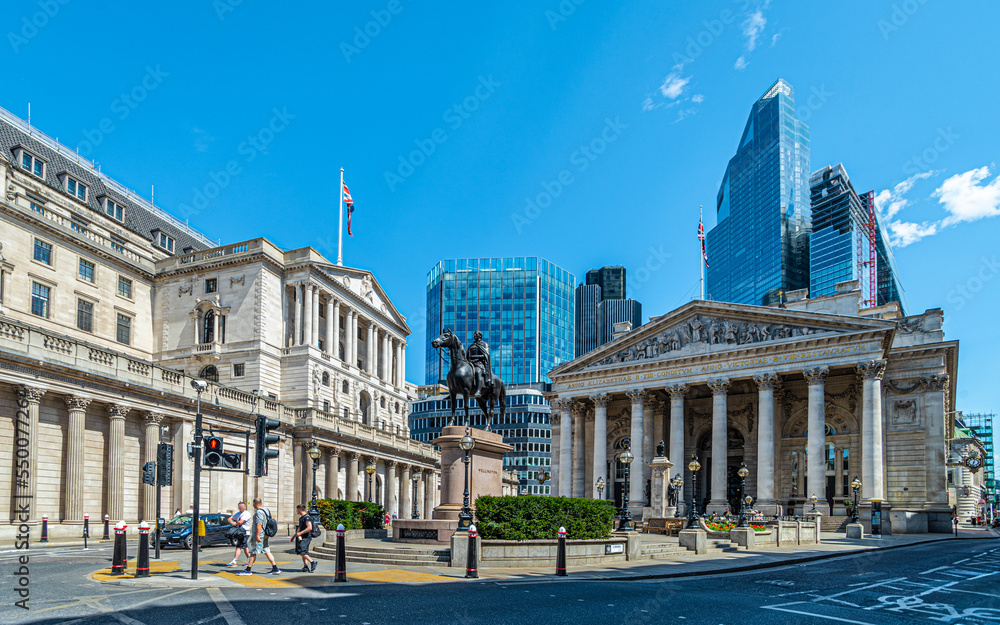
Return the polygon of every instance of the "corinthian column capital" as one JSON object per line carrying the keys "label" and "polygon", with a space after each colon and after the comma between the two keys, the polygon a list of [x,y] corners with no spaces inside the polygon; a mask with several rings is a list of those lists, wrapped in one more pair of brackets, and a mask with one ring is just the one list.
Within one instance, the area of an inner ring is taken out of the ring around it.
{"label": "corinthian column capital", "polygon": [[817,367],[804,370],[803,373],[808,385],[823,384],[829,372],[829,368],[824,366],[820,367]]}
{"label": "corinthian column capital", "polygon": [[713,394],[714,395],[723,395],[727,394],[731,384],[730,380],[727,378],[719,378],[721,379],[712,380],[707,383]]}
{"label": "corinthian column capital", "polygon": [[45,389],[24,385],[18,386],[18,395],[22,400],[33,403],[38,403],[46,392]]}
{"label": "corinthian column capital", "polygon": [[131,407],[118,404],[108,404],[107,409],[109,416],[112,420],[117,419],[125,419],[126,415],[131,411]]}
{"label": "corinthian column capital", "polygon": [[65,402],[69,410],[86,410],[86,409],[92,401],[92,399],[78,396],[65,396]]}

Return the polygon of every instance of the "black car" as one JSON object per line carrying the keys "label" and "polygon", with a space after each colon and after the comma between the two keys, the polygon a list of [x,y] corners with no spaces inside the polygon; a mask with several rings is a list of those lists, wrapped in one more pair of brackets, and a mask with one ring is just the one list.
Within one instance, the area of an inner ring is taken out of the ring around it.
{"label": "black car", "polygon": [[[160,548],[173,547],[182,547],[188,549],[192,547],[194,541],[191,531],[191,515],[180,515],[166,522],[160,536]],[[228,521],[231,516],[224,514],[205,514],[198,517],[205,522],[206,534],[200,541],[201,546],[229,545],[234,543],[224,535],[231,526]],[[151,543],[155,544],[152,535]]]}

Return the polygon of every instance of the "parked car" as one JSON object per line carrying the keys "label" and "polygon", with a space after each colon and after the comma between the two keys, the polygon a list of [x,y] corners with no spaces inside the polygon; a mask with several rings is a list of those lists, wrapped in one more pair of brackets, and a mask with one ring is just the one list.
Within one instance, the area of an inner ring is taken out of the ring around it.
{"label": "parked car", "polygon": [[[184,514],[167,521],[160,535],[160,548],[173,547],[181,547],[190,549],[195,542],[191,532],[191,515]],[[224,535],[231,526],[228,521],[231,516],[224,514],[205,514],[198,517],[205,522],[206,529],[205,536],[200,539],[201,546],[227,545],[234,544]],[[155,540],[151,533],[151,543]]]}

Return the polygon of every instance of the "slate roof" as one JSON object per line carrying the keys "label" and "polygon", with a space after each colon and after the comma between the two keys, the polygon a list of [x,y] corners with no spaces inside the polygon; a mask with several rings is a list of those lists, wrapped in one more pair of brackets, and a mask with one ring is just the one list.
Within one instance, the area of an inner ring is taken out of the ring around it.
{"label": "slate roof", "polygon": [[216,247],[216,243],[184,223],[140,197],[106,175],[95,170],[90,163],[78,156],[71,148],[63,146],[4,109],[0,108],[0,153],[19,168],[21,164],[14,161],[15,148],[22,147],[46,162],[45,179],[38,181],[58,192],[66,194],[65,187],[60,183],[58,175],[65,172],[88,186],[86,207],[101,215],[105,215],[99,197],[106,196],[124,207],[124,228],[151,242],[153,230],[161,230],[175,239],[175,254],[180,254],[185,247],[201,250]]}

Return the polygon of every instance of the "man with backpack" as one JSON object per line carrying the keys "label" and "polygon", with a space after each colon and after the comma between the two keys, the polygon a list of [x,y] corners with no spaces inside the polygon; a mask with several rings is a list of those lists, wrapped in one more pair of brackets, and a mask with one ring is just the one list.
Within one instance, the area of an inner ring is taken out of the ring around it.
{"label": "man with backpack", "polygon": [[235,545],[236,549],[233,560],[225,566],[230,567],[236,567],[241,549],[246,555],[249,562],[249,549],[248,545],[252,528],[252,519],[253,515],[248,511],[245,502],[238,502],[238,511],[231,516],[228,520],[231,526],[239,529],[233,531],[238,537]]}
{"label": "man with backpack", "polygon": [[296,533],[290,537],[289,542],[295,541],[295,553],[301,556],[303,561],[303,567],[300,572],[314,572],[318,563],[308,555],[309,548],[313,535],[319,533],[314,531],[314,527],[313,518],[306,513],[306,506],[300,503],[297,507],[297,512],[299,515],[299,520]]}
{"label": "man with backpack", "polygon": [[261,498],[254,498],[252,503],[255,510],[253,518],[253,527],[250,538],[250,551],[249,560],[246,568],[237,574],[243,576],[252,575],[252,568],[258,555],[263,553],[270,563],[272,568],[267,574],[275,575],[281,572],[277,566],[268,544],[268,539],[276,534],[277,528],[277,523],[271,516],[270,511],[262,506]]}

